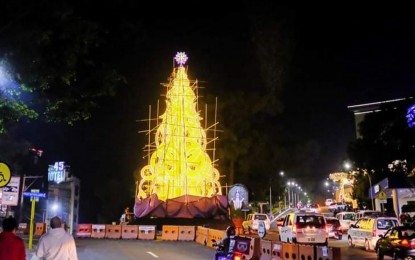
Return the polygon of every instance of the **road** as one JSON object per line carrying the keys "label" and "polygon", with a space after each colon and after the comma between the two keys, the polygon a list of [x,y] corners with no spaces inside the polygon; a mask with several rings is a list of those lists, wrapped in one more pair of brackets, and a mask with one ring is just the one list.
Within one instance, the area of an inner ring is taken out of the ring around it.
{"label": "road", "polygon": [[[76,239],[77,249],[79,260],[131,260],[135,259],[150,260],[166,259],[207,260],[214,259],[215,250],[198,244],[194,241],[188,242],[183,241],[139,240],[121,240],[99,239]],[[342,260],[355,260],[359,259],[376,260],[376,253],[373,251],[367,252],[362,248],[349,248],[347,244],[346,236],[344,236],[342,241],[330,240],[329,247],[341,247]],[[28,260],[34,252],[28,250]]]}
{"label": "road", "polygon": [[[193,241],[189,242],[181,241],[168,241],[154,240],[150,241],[144,240],[120,240],[98,239],[76,239],[77,252],[79,260],[134,260],[132,259],[148,260],[163,259],[210,260],[214,259],[215,250],[211,248],[200,245]],[[27,250],[27,259],[31,259],[33,251]]]}

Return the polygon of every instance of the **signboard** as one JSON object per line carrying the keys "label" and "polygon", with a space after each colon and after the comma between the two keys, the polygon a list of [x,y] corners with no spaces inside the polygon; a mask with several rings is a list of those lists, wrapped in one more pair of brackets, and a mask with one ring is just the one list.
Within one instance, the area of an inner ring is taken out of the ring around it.
{"label": "signboard", "polygon": [[258,235],[261,239],[262,238],[265,236],[266,232],[266,227],[264,221],[259,221],[258,226]]}
{"label": "signboard", "polygon": [[9,167],[8,168],[7,164],[0,162],[0,188],[3,187],[5,187],[11,180],[11,175]]}
{"label": "signboard", "polygon": [[378,194],[378,199],[381,200],[386,200],[387,199],[387,195],[386,192],[383,191]]}
{"label": "signboard", "polygon": [[2,205],[13,206],[17,206],[18,204],[19,197],[20,177],[13,177],[15,176],[11,177],[9,182],[6,186],[2,188],[1,203]]}
{"label": "signboard", "polygon": [[59,183],[65,181],[65,163],[62,161],[58,162],[55,162],[54,165],[49,165],[48,172],[48,181],[53,182]]}
{"label": "signboard", "polygon": [[37,197],[46,198],[46,193],[29,192],[28,192],[24,192],[24,196],[27,197]]}
{"label": "signboard", "polygon": [[234,251],[247,255],[249,255],[250,251],[251,238],[237,236],[235,239],[236,240],[235,244]]}
{"label": "signboard", "polygon": [[379,200],[379,202],[384,204],[387,203],[387,200]]}
{"label": "signboard", "polygon": [[245,207],[243,206],[248,204],[248,191],[246,187],[244,185],[240,184],[234,184],[228,193],[228,197],[229,205],[233,205],[235,209],[240,209],[244,208]]}

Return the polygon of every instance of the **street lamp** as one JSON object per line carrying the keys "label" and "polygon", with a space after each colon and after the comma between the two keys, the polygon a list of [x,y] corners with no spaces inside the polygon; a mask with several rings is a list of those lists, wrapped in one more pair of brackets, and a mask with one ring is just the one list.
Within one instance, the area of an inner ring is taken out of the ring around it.
{"label": "street lamp", "polygon": [[367,170],[364,170],[364,175],[367,175],[369,180],[370,190],[370,196],[371,198],[372,210],[376,209],[374,208],[373,193],[372,184],[370,174]]}

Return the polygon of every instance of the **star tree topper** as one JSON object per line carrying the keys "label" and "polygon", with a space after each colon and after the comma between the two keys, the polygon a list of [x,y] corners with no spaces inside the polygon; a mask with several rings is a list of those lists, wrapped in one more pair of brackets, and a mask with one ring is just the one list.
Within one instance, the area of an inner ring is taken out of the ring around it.
{"label": "star tree topper", "polygon": [[182,66],[187,62],[188,58],[186,54],[184,53],[186,52],[177,52],[176,56],[175,57],[175,61],[180,65],[178,66]]}

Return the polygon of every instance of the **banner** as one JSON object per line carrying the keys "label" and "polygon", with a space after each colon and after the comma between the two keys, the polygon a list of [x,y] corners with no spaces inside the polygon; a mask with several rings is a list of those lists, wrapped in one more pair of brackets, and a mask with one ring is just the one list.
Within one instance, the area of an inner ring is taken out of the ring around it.
{"label": "banner", "polygon": [[2,188],[2,195],[0,195],[1,199],[1,205],[12,206],[16,206],[18,205],[19,197],[20,177],[11,177],[10,181],[6,186]]}

